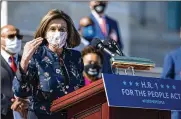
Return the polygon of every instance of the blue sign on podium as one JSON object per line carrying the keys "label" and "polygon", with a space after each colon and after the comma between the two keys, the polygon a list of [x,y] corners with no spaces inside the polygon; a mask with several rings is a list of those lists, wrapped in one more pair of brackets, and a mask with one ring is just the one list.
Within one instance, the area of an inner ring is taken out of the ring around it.
{"label": "blue sign on podium", "polygon": [[106,95],[107,97],[108,105],[114,107],[119,107],[140,108],[152,109],[165,110],[177,110],[181,111],[181,81],[175,80],[169,80],[157,78],[145,77],[136,76],[120,75],[107,74],[103,74],[103,78]]}

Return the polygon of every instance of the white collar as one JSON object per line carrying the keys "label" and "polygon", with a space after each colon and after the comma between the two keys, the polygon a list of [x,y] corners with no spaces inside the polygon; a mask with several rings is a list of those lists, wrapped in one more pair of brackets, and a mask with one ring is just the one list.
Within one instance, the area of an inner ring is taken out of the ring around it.
{"label": "white collar", "polygon": [[[9,58],[11,55],[6,52],[6,51],[1,48],[1,54],[3,58],[4,58],[7,63],[9,63]],[[18,61],[18,54],[15,54],[14,56],[16,60],[15,62],[17,63]]]}
{"label": "white collar", "polygon": [[100,25],[102,22],[102,18],[104,18],[105,20],[105,16],[104,13],[102,17],[94,10],[91,10],[91,12],[95,18],[98,22]]}

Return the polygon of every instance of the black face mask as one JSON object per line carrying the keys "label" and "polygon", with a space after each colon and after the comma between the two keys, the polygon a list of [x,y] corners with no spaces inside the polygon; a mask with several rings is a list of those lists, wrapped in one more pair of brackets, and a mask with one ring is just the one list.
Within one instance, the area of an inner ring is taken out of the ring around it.
{"label": "black face mask", "polygon": [[98,77],[101,70],[101,67],[99,65],[95,64],[89,64],[84,66],[84,71],[88,76],[97,78]]}
{"label": "black face mask", "polygon": [[105,11],[106,5],[107,4],[102,3],[101,4],[94,6],[94,10],[99,14],[103,13]]}

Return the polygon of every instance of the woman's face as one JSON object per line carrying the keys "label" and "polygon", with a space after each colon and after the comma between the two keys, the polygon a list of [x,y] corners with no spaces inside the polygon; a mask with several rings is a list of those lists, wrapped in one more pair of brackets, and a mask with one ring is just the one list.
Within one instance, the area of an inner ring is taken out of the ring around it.
{"label": "woman's face", "polygon": [[65,20],[61,19],[55,19],[51,21],[48,25],[47,32],[51,32],[49,31],[54,32],[58,31],[63,32],[67,32],[67,24]]}
{"label": "woman's face", "polygon": [[97,54],[93,53],[90,53],[86,55],[83,57],[83,60],[84,66],[90,64],[92,64],[93,63],[98,65],[101,66],[101,60],[99,56]]}
{"label": "woman's face", "polygon": [[93,53],[90,53],[88,54],[83,57],[84,69],[84,75],[89,78],[89,79],[93,81],[100,78],[100,73],[102,72],[101,68],[102,70],[101,60],[99,56],[97,54]]}
{"label": "woman's face", "polygon": [[46,34],[46,38],[49,44],[50,45],[54,48],[52,49],[60,49],[66,45],[67,35],[68,37],[67,28],[67,24],[65,20],[61,19],[55,19],[51,21],[48,25]]}

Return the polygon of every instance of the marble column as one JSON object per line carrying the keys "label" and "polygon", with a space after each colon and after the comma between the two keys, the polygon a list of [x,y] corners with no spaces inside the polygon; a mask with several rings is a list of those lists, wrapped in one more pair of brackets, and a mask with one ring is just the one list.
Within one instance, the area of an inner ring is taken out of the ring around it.
{"label": "marble column", "polygon": [[109,2],[109,5],[107,10],[107,14],[112,17],[116,20],[118,21],[119,25],[119,27],[121,34],[122,41],[124,46],[123,51],[127,57],[128,55],[129,57],[131,48],[130,46],[131,28],[130,29],[131,25],[130,27],[131,19],[130,2]]}
{"label": "marble column", "polygon": [[8,1],[2,1],[1,4],[1,27],[8,24]]}

